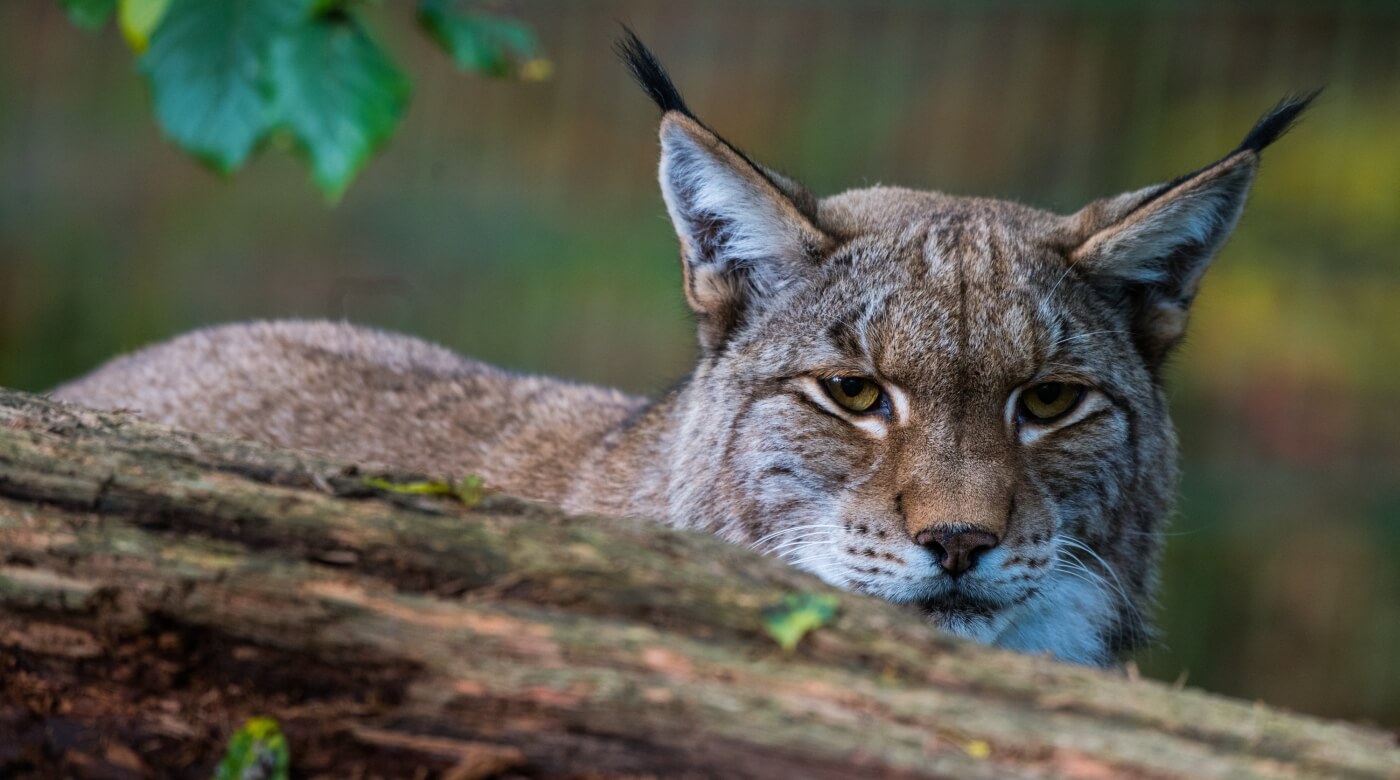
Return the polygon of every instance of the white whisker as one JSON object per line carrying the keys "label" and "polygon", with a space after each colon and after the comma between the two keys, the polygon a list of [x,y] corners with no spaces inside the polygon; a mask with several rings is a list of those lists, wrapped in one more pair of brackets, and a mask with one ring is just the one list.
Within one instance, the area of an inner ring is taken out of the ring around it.
{"label": "white whisker", "polygon": [[817,538],[810,536],[805,536],[797,539],[786,540],[764,551],[765,554],[773,554],[780,550],[790,547],[812,544],[828,545],[832,543],[827,537]]}
{"label": "white whisker", "polygon": [[819,529],[838,529],[843,527],[835,524],[811,524],[809,525],[802,525],[785,528],[768,534],[752,543],[750,547],[754,549],[768,540],[785,535],[801,531]]}
{"label": "white whisker", "polygon": [[[1142,617],[1135,604],[1129,596],[1121,579],[1114,568],[1095,551],[1087,545],[1071,536],[1067,534],[1061,536],[1063,542],[1072,548],[1085,552],[1094,558],[1112,578],[1116,587],[1117,593],[1126,608],[1140,621]],[[1083,561],[1079,561],[1080,565],[1084,565]]]}
{"label": "white whisker", "polygon": [[1090,586],[1100,594],[1112,602],[1115,595],[1101,576],[1084,567],[1076,561],[1077,567],[1068,567],[1057,564],[1054,569],[1057,572]]}
{"label": "white whisker", "polygon": [[820,563],[838,560],[842,557],[836,554],[827,554],[814,557],[800,559],[801,563],[810,565]]}
{"label": "white whisker", "polygon": [[779,548],[765,554],[784,559],[789,559],[800,551],[812,548],[829,548],[830,546],[826,541],[810,541],[804,543],[791,545],[785,548]]}
{"label": "white whisker", "polygon": [[780,529],[757,539],[753,544],[756,545],[773,538],[788,534],[806,530],[821,529],[840,528],[841,526],[835,524],[825,523],[792,526]]}
{"label": "white whisker", "polygon": [[1085,577],[1070,570],[1058,570],[1060,574],[1071,579],[1081,582],[1093,588],[1102,594],[1106,595],[1100,583],[1095,580]]}
{"label": "white whisker", "polygon": [[1111,334],[1127,334],[1131,332],[1119,329],[1112,329],[1110,330],[1104,330],[1094,331],[1072,335],[1059,339],[1050,345],[1051,350],[1062,345],[1069,342],[1098,335]]}
{"label": "white whisker", "polygon": [[1050,300],[1063,282],[1075,269],[1074,263],[1067,263],[1065,270],[1050,290],[1041,300],[1041,305],[1045,306],[1050,304]]}
{"label": "white whisker", "polygon": [[1147,531],[1143,531],[1121,530],[1120,533],[1126,536],[1147,537],[1155,538],[1162,537],[1176,537],[1192,535],[1211,530],[1207,527],[1203,526],[1197,528],[1178,531],[1159,531],[1155,532]]}

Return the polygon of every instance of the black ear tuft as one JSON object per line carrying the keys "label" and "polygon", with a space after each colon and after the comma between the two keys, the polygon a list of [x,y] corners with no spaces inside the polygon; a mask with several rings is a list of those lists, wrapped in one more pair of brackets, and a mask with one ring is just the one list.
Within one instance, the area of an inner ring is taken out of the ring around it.
{"label": "black ear tuft", "polygon": [[663,112],[677,111],[690,118],[694,118],[666,71],[655,56],[629,27],[622,24],[624,35],[614,43],[614,48],[620,59],[625,63],[636,80]]}
{"label": "black ear tuft", "polygon": [[1257,153],[1275,141],[1292,128],[1300,115],[1321,92],[1322,87],[1304,96],[1290,96],[1283,99],[1260,119],[1235,151],[1239,152],[1249,150]]}

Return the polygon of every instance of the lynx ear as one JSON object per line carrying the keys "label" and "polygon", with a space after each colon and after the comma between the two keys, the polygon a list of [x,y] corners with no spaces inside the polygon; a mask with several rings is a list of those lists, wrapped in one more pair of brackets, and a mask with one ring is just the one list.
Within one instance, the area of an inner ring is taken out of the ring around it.
{"label": "lynx ear", "polygon": [[617,49],[641,85],[664,112],[660,128],[661,156],[659,177],[662,193],[680,242],[686,299],[700,321],[700,342],[705,349],[716,349],[754,307],[802,277],[832,241],[815,226],[815,199],[798,183],[762,168],[694,118],[659,63],[629,29]]}
{"label": "lynx ear", "polygon": [[717,346],[751,308],[798,279],[813,266],[830,241],[790,199],[756,167],[712,133],[686,116],[670,113],[662,120],[660,178],[662,193],[680,241],[687,301],[701,319],[703,341],[707,347]]}
{"label": "lynx ear", "polygon": [[1109,296],[1131,308],[1138,347],[1151,367],[1157,368],[1184,334],[1188,312],[1203,274],[1232,231],[1240,215],[1259,162],[1260,151],[1286,132],[1317,92],[1304,98],[1284,101],[1263,117],[1238,148],[1216,163],[1168,183],[1095,202],[1069,218],[1071,240],[1070,263],[1082,269]]}

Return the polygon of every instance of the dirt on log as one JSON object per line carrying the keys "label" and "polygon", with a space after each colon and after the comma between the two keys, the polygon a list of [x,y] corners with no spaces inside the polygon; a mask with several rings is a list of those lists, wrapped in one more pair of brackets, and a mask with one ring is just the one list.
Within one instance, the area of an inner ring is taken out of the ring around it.
{"label": "dirt on log", "polygon": [[[568,515],[547,507],[497,495],[470,507],[451,497],[407,496],[374,488],[367,476],[404,484],[421,476],[367,471],[312,455],[199,436],[0,389],[0,777],[209,778],[232,732],[251,715],[280,719],[291,746],[294,777],[539,777],[1346,778],[1400,778],[1400,751],[1392,734],[982,647],[941,635],[901,607],[828,588],[807,575],[712,538],[637,521]],[[762,613],[790,593],[836,594],[839,615],[785,653],[764,629]]]}

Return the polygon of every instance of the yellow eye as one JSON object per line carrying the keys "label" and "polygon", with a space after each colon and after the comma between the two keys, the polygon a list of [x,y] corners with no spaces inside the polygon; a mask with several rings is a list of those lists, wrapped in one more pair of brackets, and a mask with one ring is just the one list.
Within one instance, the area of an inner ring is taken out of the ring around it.
{"label": "yellow eye", "polygon": [[1065,415],[1075,407],[1083,395],[1083,386],[1058,382],[1041,383],[1021,393],[1020,403],[1024,417],[1033,422],[1042,423],[1052,421]]}
{"label": "yellow eye", "polygon": [[870,379],[861,377],[833,377],[820,381],[823,387],[831,398],[838,404],[851,412],[860,413],[868,412],[877,406],[883,395],[880,386]]}

